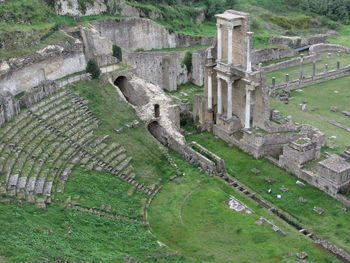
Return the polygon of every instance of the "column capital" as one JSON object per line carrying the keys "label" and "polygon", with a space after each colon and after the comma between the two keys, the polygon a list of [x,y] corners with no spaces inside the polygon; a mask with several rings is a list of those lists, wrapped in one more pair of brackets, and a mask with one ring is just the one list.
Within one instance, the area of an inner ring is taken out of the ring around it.
{"label": "column capital", "polygon": [[218,23],[216,24],[217,28],[222,28],[222,24]]}
{"label": "column capital", "polygon": [[234,26],[233,24],[229,24],[225,26],[228,28],[226,29],[233,30]]}
{"label": "column capital", "polygon": [[250,31],[246,33],[248,36],[251,36],[255,33]]}

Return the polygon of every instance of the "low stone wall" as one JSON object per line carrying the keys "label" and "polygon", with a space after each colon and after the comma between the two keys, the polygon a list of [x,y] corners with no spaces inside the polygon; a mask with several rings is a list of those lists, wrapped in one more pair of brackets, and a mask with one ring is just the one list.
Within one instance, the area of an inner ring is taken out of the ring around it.
{"label": "low stone wall", "polygon": [[187,51],[157,52],[140,52],[124,53],[124,61],[128,64],[136,67],[136,72],[137,76],[146,80],[147,81],[160,86],[164,89],[171,91],[176,90],[178,85],[185,83],[190,81],[197,85],[202,86],[204,82],[205,49],[203,49],[192,52],[192,73],[188,72],[186,67],[183,62],[185,55]]}
{"label": "low stone wall", "polygon": [[314,76],[307,76],[300,80],[299,79],[291,81],[287,83],[286,82],[276,85],[275,87],[271,86],[270,87],[271,90],[285,89],[292,90],[299,89],[307,86],[313,84],[319,83],[338,78],[349,75],[350,73],[350,65],[347,66],[338,70],[332,70],[330,71],[317,74]]}
{"label": "low stone wall", "polygon": [[287,46],[282,47],[266,48],[252,50],[252,63],[257,65],[257,64],[268,61],[275,60],[283,58],[297,56],[298,54],[297,50],[292,49]]}
{"label": "low stone wall", "polygon": [[[287,68],[292,67],[298,66],[300,63],[300,58],[294,58],[289,60],[288,60],[266,66],[262,68],[264,72],[270,72]],[[319,54],[314,54],[304,57],[304,64],[311,63],[314,61],[318,61],[321,60],[321,55]]]}
{"label": "low stone wall", "polygon": [[350,53],[350,48],[347,48],[341,45],[335,44],[314,44],[316,45],[312,45],[309,50],[310,52],[310,54],[314,54],[325,51],[340,51],[346,53]]}
{"label": "low stone wall", "polygon": [[55,80],[74,73],[85,70],[87,62],[83,50],[83,45],[77,41],[75,44],[66,46],[50,45],[34,53],[23,57],[10,59],[7,61],[3,61],[0,67],[2,69],[0,72],[0,91],[8,91],[13,94],[17,94],[30,88],[37,86],[42,81],[46,79]]}
{"label": "low stone wall", "polygon": [[122,18],[118,20],[109,18],[96,20],[90,22],[97,30],[101,36],[105,37],[122,48],[131,51],[135,51],[139,49],[149,50],[156,49],[172,48],[188,46],[203,45],[211,45],[215,37],[197,36],[186,35],[181,33],[173,32],[161,25],[149,19],[137,18]]}

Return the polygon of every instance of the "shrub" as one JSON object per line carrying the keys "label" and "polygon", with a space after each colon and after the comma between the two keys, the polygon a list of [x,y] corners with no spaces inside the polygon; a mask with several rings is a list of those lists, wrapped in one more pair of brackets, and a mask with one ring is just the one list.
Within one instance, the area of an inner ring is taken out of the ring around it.
{"label": "shrub", "polygon": [[183,58],[183,63],[186,67],[188,72],[190,73],[192,70],[192,54],[189,50],[185,55],[184,60]]}
{"label": "shrub", "polygon": [[86,73],[90,73],[91,74],[93,79],[98,79],[101,73],[100,69],[95,59],[89,59],[87,65],[86,69]]}
{"label": "shrub", "polygon": [[122,51],[120,47],[116,45],[113,45],[113,56],[119,59],[120,60],[122,60]]}

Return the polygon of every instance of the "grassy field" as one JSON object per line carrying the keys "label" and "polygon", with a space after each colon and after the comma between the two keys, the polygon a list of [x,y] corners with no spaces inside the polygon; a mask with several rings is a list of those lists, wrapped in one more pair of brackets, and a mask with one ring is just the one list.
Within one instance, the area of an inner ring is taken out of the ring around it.
{"label": "grassy field", "polygon": [[[340,57],[337,56],[337,52],[321,52],[321,60],[316,62],[316,74],[324,72],[325,68],[325,64],[328,64],[328,70],[333,70],[337,68],[337,61],[341,61],[340,62],[341,67],[344,67],[350,64],[350,54],[344,54]],[[267,84],[272,86],[272,77],[276,77],[276,84],[284,83],[286,78],[286,74],[289,74],[290,80],[294,80],[299,79],[299,75],[300,67],[296,66],[297,67],[291,67],[280,70],[269,72],[266,75]],[[312,76],[312,63],[308,63],[303,65],[303,76]],[[328,53],[331,53],[331,59],[326,58]]]}
{"label": "grassy field", "polygon": [[[181,177],[182,183],[172,182],[167,183],[153,201],[150,209],[149,216],[152,232],[162,241],[179,252],[192,262],[295,262],[296,253],[305,251],[309,254],[308,261],[313,262],[339,262],[336,258],[315,246],[311,241],[265,209],[238,193],[216,178],[210,177],[189,164],[176,154],[172,154],[176,163],[185,175]],[[231,210],[228,206],[227,201],[232,194],[256,213],[248,214]],[[286,232],[285,236],[280,232],[275,232],[266,222],[260,226],[255,223],[262,215]],[[282,257],[290,251],[293,255],[289,258]]]}
{"label": "grassy field", "polygon": [[[311,85],[302,89],[302,91],[293,91],[291,95],[293,98],[287,105],[276,99],[270,98],[270,103],[272,107],[281,111],[282,115],[292,115],[294,121],[313,125],[325,133],[329,145],[336,144],[340,146],[337,152],[344,150],[345,146],[349,145],[349,140],[350,134],[342,129],[327,123],[327,120],[332,120],[347,126],[350,127],[350,118],[342,114],[341,111],[350,111],[350,107],[349,103],[350,97],[350,77],[344,77],[338,79],[325,82],[318,84]],[[301,111],[301,104],[304,100],[308,101],[307,111]],[[329,111],[332,106],[338,107],[340,111],[338,112]],[[336,138],[329,138],[332,136],[336,136]]]}
{"label": "grassy field", "polygon": [[[217,139],[211,134],[206,132],[199,134],[188,136],[187,141],[196,141],[201,144],[225,160],[225,163],[229,173],[255,191],[269,201],[290,214],[302,223],[305,227],[321,237],[333,242],[350,253],[350,230],[348,226],[350,222],[350,211],[346,212],[342,211],[343,205],[320,190],[308,185],[304,189],[296,184],[297,178],[280,169],[265,159],[257,160],[235,147],[231,148],[224,141]],[[314,206],[324,208],[324,214],[320,215],[313,211]],[[261,171],[258,175],[254,175],[250,170],[256,168]],[[305,198],[308,202],[304,204],[298,201],[299,196]],[[270,184],[264,180],[268,177],[276,181]],[[284,193],[279,189],[283,186],[287,187],[289,191]],[[276,194],[281,194],[283,198],[277,199]],[[268,194],[268,189],[272,189],[272,194]]]}

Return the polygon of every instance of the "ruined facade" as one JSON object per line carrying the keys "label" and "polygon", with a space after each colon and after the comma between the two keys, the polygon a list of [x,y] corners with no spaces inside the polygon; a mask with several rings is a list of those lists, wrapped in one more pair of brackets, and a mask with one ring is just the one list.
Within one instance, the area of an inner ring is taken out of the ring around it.
{"label": "ruined facade", "polygon": [[252,48],[252,32],[250,32],[249,15],[245,13],[229,10],[222,14],[216,15],[218,29],[216,46],[208,49],[205,70],[205,92],[199,97],[195,98],[194,112],[205,129],[219,131],[228,135],[243,128],[250,129],[252,125],[258,127],[265,127],[265,121],[268,120],[268,107],[267,98],[263,96],[263,90],[264,80],[260,71],[252,68],[251,56]]}

